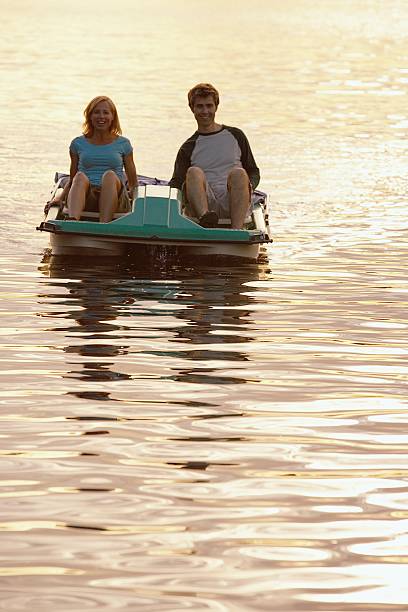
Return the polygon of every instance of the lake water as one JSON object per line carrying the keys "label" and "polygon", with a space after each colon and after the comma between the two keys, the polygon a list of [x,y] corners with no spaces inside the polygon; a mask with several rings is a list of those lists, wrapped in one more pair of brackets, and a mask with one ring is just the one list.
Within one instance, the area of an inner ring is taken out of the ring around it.
{"label": "lake water", "polygon": [[[406,610],[408,605],[407,300],[407,186],[408,4],[403,0],[256,0],[252,1],[123,0],[118,6],[110,2],[0,0],[2,14],[0,116],[3,136],[0,152],[3,221],[0,227],[1,340],[0,609],[6,611],[59,612],[96,610],[338,612]],[[81,131],[82,110],[94,95],[109,94],[117,104],[124,134],[132,139],[138,172],[168,179],[179,144],[196,129],[186,102],[186,91],[199,80],[213,82],[222,94],[217,119],[245,130],[262,173],[261,188],[269,193],[274,242],[260,263],[229,267],[214,263],[179,265],[159,259],[148,263],[90,259],[57,261],[49,255],[47,236],[36,231],[55,171],[68,170],[68,142]]]}

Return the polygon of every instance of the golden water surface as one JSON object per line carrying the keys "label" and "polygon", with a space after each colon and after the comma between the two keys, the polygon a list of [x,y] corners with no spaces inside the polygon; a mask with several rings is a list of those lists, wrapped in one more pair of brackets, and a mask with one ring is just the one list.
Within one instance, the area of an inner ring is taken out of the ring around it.
{"label": "golden water surface", "polygon": [[[407,246],[408,6],[405,0],[206,0],[51,1],[1,0],[2,34],[0,41],[1,205],[2,209],[0,265],[1,308],[0,467],[0,610],[42,612],[116,610],[245,612],[255,610],[339,612],[406,610],[408,605],[407,300]],[[104,92],[117,103],[124,134],[132,140],[138,172],[168,179],[179,144],[196,129],[186,102],[186,91],[198,81],[212,81],[222,92],[218,120],[245,130],[262,173],[261,188],[269,193],[274,241],[260,263],[230,267],[214,262],[179,264],[159,258],[148,261],[57,260],[49,255],[47,237],[36,230],[55,170],[67,171],[69,141],[81,132],[82,111],[89,99]]]}

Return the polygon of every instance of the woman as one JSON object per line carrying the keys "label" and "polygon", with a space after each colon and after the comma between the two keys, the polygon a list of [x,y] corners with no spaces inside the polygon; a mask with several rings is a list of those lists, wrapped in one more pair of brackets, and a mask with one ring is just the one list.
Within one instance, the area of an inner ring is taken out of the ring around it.
{"label": "woman", "polygon": [[61,196],[64,200],[67,194],[68,220],[79,220],[84,209],[91,210],[99,210],[99,221],[105,223],[111,221],[115,212],[129,212],[137,187],[137,175],[133,157],[133,149],[129,140],[121,135],[121,129],[116,108],[111,99],[105,96],[99,96],[90,101],[84,112],[85,119],[83,135],[75,138],[71,143],[69,151],[71,160],[70,171],[70,179]]}

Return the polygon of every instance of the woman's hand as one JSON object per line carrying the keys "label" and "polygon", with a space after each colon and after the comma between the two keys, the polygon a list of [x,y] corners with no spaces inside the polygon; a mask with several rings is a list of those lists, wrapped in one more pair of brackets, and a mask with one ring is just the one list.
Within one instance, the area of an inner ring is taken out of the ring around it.
{"label": "woman's hand", "polygon": [[57,196],[48,201],[47,202],[44,208],[44,214],[48,214],[51,207],[54,206],[60,206],[61,204],[61,197],[59,196]]}

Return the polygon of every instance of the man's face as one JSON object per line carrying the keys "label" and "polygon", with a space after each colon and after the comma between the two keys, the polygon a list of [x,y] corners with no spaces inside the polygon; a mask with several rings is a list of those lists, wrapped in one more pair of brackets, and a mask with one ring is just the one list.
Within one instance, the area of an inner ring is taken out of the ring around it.
{"label": "man's face", "polygon": [[195,98],[194,104],[192,110],[199,127],[205,128],[211,126],[214,122],[215,115],[217,108],[215,104],[213,96],[209,95],[207,96],[199,96]]}

